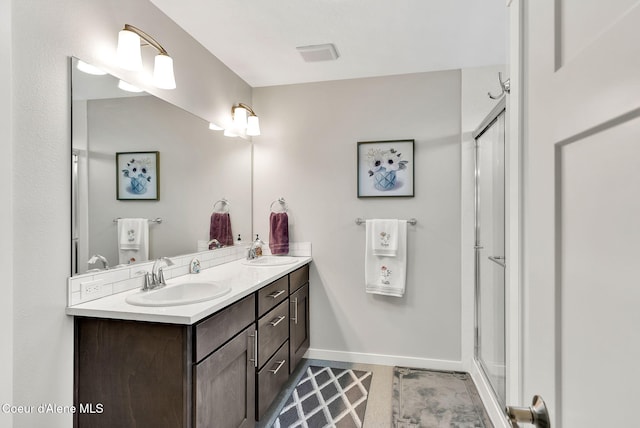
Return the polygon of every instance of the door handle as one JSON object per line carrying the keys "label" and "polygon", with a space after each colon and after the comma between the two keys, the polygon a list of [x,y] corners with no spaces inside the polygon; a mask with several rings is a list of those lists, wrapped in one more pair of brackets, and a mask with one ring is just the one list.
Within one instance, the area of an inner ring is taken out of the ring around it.
{"label": "door handle", "polygon": [[291,303],[295,304],[294,305],[294,317],[291,318],[291,321],[292,319],[297,326],[298,320],[298,300],[296,297]]}
{"label": "door handle", "polygon": [[253,334],[248,335],[248,337],[253,338],[253,358],[249,358],[249,361],[253,363],[256,368],[258,367],[258,332],[256,329]]}
{"label": "door handle", "polygon": [[507,414],[513,428],[518,428],[518,423],[525,423],[534,425],[537,428],[550,428],[551,426],[548,410],[544,401],[541,396],[535,395],[533,399],[531,407],[522,407],[508,406],[506,409]]}
{"label": "door handle", "polygon": [[489,256],[488,259],[504,268],[506,268],[506,263],[504,262],[505,258],[504,256]]}

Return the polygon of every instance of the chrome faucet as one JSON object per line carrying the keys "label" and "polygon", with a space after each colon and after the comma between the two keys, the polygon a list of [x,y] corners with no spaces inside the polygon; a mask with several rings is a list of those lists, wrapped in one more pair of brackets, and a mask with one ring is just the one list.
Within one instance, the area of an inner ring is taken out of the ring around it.
{"label": "chrome faucet", "polygon": [[149,289],[152,289],[166,285],[163,272],[163,264],[166,266],[171,266],[175,264],[167,257],[162,257],[155,260],[152,268],[151,277],[151,284],[149,284]]}
{"label": "chrome faucet", "polygon": [[211,239],[207,244],[207,248],[210,248],[211,244],[214,244],[215,246],[215,248],[221,248],[223,245],[216,239]]}
{"label": "chrome faucet", "polygon": [[[261,240],[259,239],[258,235],[256,235],[256,239],[252,242],[251,246],[249,247],[246,259],[249,260],[253,260],[257,258],[262,255],[261,252],[261,246],[266,244]],[[257,250],[260,249],[260,251]]]}
{"label": "chrome faucet", "polygon": [[87,263],[89,264],[93,264],[98,262],[98,261],[102,262],[103,266],[103,269],[109,269],[109,267],[108,260],[103,256],[99,254],[93,254]]}

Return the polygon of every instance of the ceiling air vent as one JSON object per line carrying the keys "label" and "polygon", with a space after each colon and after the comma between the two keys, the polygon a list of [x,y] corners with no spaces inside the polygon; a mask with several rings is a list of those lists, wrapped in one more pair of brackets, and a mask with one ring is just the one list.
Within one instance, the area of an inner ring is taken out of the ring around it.
{"label": "ceiling air vent", "polygon": [[302,57],[305,62],[312,62],[327,61],[336,60],[339,56],[339,55],[334,45],[329,43],[329,44],[302,46],[296,48]]}

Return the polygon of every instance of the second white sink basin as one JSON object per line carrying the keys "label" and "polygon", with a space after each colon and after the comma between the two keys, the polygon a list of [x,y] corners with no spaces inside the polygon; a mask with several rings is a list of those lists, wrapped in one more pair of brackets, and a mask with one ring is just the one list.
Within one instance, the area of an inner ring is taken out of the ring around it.
{"label": "second white sink basin", "polygon": [[255,259],[249,260],[242,260],[241,263],[242,264],[250,266],[264,266],[262,267],[278,266],[295,263],[298,260],[294,257],[290,256],[262,256]]}
{"label": "second white sink basin", "polygon": [[229,286],[212,282],[187,282],[169,286],[155,290],[143,291],[127,296],[125,300],[127,303],[138,306],[177,306],[201,302],[214,299],[223,296],[231,291],[231,287]]}

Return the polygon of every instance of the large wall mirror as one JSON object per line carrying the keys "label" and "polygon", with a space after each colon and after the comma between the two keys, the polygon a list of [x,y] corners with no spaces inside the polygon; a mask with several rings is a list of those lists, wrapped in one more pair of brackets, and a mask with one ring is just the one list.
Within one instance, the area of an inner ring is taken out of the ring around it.
{"label": "large wall mirror", "polygon": [[[214,211],[228,211],[235,240],[239,235],[245,240],[251,239],[251,185],[252,147],[250,142],[241,139],[224,137],[221,132],[209,130],[207,121],[145,92],[131,92],[120,89],[119,80],[110,74],[98,75],[83,72],[78,67],[79,59],[71,58],[72,94],[72,214],[72,275],[84,273],[91,269],[102,268],[102,263],[88,263],[94,254],[107,259],[111,267],[121,264],[122,236],[118,236],[117,219],[141,218],[160,221],[148,222],[148,261],[163,256],[172,256],[197,252],[209,238],[210,219]],[[158,197],[145,198],[146,191],[140,194],[131,193],[124,198],[118,193],[117,182],[128,179],[116,161],[116,153],[143,153],[143,163],[156,160],[144,153],[158,154],[158,169],[148,178],[150,186],[158,190]],[[143,261],[147,258],[141,254],[135,261]],[[225,198],[229,204],[216,203]]]}

